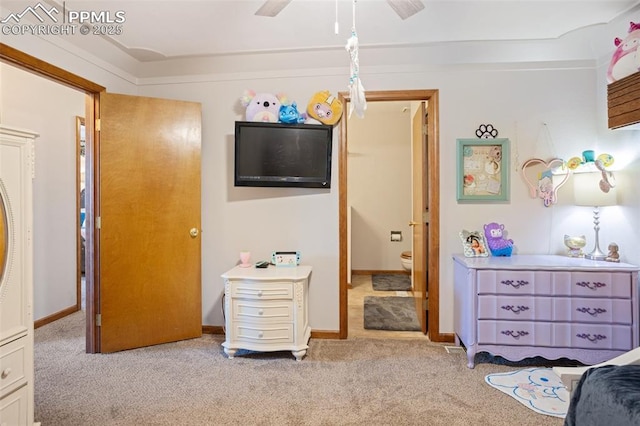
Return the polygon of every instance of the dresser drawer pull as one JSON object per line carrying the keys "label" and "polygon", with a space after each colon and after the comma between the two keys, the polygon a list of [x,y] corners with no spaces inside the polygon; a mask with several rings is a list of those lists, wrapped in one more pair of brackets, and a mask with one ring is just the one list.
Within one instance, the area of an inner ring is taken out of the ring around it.
{"label": "dresser drawer pull", "polygon": [[500,333],[504,335],[510,336],[517,340],[521,337],[529,335],[529,332],[520,330],[521,331],[506,330],[500,331],[502,332]]}
{"label": "dresser drawer pull", "polygon": [[518,315],[522,312],[529,310],[530,308],[527,306],[519,305],[521,306],[506,305],[500,307],[504,310],[505,310],[513,312],[514,314],[518,314]]}
{"label": "dresser drawer pull", "polygon": [[518,288],[529,284],[529,282],[525,280],[515,280],[515,282],[514,284],[514,280],[504,280],[500,283],[506,285],[511,286],[517,289]]}
{"label": "dresser drawer pull", "polygon": [[584,287],[592,290],[596,290],[603,287],[606,287],[606,283],[598,282],[593,282],[593,283],[585,281],[576,282],[576,286]]}
{"label": "dresser drawer pull", "polygon": [[263,294],[263,291],[261,290],[260,289],[257,293],[257,294],[260,298]]}
{"label": "dresser drawer pull", "polygon": [[577,334],[576,337],[583,339],[589,340],[593,343],[597,343],[598,341],[606,339],[605,335],[598,334],[592,335],[589,333],[580,333],[582,334]]}
{"label": "dresser drawer pull", "polygon": [[12,372],[11,368],[7,367],[9,368],[4,369],[0,375],[0,376],[2,379],[6,379],[11,373]]}
{"label": "dresser drawer pull", "polygon": [[264,314],[264,310],[262,309],[261,308],[258,312],[258,315],[262,316]]}
{"label": "dresser drawer pull", "polygon": [[263,338],[264,335],[263,332],[259,332],[258,335],[259,338]]}
{"label": "dresser drawer pull", "polygon": [[582,308],[578,308],[575,310],[582,313],[586,313],[594,317],[596,317],[600,314],[608,312],[606,311],[608,310],[601,308],[596,308],[580,307]]}

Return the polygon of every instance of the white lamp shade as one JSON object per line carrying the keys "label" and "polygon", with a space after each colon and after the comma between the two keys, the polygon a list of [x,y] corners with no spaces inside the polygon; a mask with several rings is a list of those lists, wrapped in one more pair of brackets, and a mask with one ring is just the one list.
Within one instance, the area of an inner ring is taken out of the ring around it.
{"label": "white lamp shade", "polygon": [[599,207],[617,205],[616,187],[610,188],[608,192],[604,192],[601,188],[600,182],[602,179],[602,172],[588,172],[586,173],[576,173],[573,175],[574,185],[574,194],[575,204],[581,206]]}

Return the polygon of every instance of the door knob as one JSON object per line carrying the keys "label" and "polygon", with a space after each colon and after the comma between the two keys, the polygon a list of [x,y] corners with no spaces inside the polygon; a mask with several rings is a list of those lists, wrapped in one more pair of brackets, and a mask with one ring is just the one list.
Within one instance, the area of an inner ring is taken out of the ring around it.
{"label": "door knob", "polygon": [[196,238],[198,236],[199,232],[197,228],[191,228],[190,232],[190,236],[193,238]]}
{"label": "door knob", "polygon": [[409,226],[415,226],[419,224],[418,222],[410,221],[409,224]]}

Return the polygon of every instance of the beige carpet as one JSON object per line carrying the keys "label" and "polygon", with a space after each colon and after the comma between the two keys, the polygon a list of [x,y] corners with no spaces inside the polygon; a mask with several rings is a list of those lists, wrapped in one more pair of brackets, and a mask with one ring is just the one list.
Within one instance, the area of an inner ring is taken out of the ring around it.
{"label": "beige carpet", "polygon": [[495,372],[511,371],[513,367],[481,363],[472,370],[466,367],[466,356],[460,351],[449,355],[442,346],[419,340],[392,340],[364,339],[332,340],[312,339],[307,357],[298,363],[289,352],[257,353],[242,351],[232,360],[227,359],[221,348],[222,336],[207,335],[198,339],[105,355],[84,354],[84,313],[80,312],[35,330],[35,419],[44,426],[91,425],[466,425],[561,426],[563,420],[535,413],[503,393],[493,389],[484,382],[484,375]]}

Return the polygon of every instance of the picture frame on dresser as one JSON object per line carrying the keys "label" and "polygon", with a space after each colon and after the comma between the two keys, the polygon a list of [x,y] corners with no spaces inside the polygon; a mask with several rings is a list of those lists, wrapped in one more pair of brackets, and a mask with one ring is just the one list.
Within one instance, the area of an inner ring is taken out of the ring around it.
{"label": "picture frame on dresser", "polygon": [[456,160],[456,169],[457,183],[456,187],[457,199],[458,203],[492,203],[509,201],[510,197],[509,165],[510,153],[510,141],[506,138],[497,138],[495,139],[457,139]]}
{"label": "picture frame on dresser", "polygon": [[462,241],[463,247],[463,252],[466,257],[486,257],[489,255],[489,251],[483,233],[478,231],[470,231],[463,229],[459,234]]}

